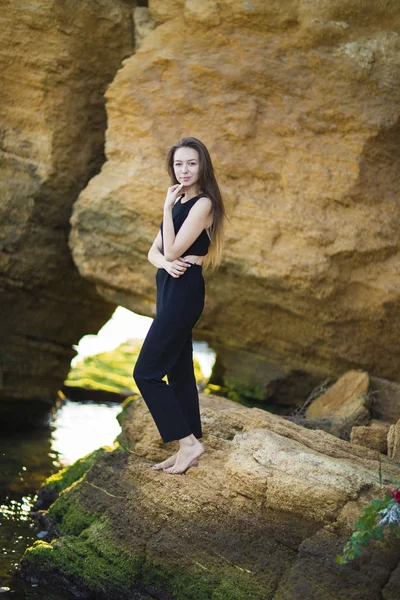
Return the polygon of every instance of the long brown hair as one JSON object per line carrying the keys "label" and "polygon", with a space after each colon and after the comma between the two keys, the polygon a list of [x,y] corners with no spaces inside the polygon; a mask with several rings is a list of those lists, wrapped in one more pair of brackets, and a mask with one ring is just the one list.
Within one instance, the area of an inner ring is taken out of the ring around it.
{"label": "long brown hair", "polygon": [[174,156],[177,148],[188,147],[197,151],[199,155],[199,178],[198,183],[200,190],[212,201],[213,224],[206,230],[210,240],[210,246],[209,251],[204,260],[203,264],[206,269],[209,266],[215,268],[221,263],[224,237],[224,223],[226,216],[223,199],[216,179],[210,155],[205,145],[199,139],[192,137],[185,137],[178,141],[169,151],[167,157],[167,169],[173,185],[179,183],[175,177],[174,166]]}

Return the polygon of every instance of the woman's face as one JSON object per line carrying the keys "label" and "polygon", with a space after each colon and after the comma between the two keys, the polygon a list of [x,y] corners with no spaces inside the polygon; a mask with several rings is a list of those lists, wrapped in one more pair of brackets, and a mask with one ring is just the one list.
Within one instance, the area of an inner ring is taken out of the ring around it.
{"label": "woman's face", "polygon": [[173,164],[175,176],[178,182],[183,184],[186,187],[196,186],[199,178],[199,170],[200,166],[199,161],[199,154],[197,150],[189,147],[181,147],[175,151]]}

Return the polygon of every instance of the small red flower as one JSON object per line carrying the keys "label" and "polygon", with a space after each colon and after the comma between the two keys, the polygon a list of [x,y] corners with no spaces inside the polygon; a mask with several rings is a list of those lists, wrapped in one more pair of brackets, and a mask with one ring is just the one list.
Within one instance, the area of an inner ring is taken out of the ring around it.
{"label": "small red flower", "polygon": [[389,494],[400,504],[400,489],[388,489]]}

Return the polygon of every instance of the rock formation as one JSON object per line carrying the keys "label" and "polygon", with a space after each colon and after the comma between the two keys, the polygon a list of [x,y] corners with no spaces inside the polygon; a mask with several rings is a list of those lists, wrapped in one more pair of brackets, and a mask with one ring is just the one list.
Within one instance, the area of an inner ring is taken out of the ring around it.
{"label": "rock formation", "polygon": [[[276,397],[281,403],[306,396],[313,384],[356,366],[377,376],[398,379],[399,343],[399,139],[400,19],[395,2],[366,0],[355,5],[347,0],[310,0],[275,2],[221,0],[152,0],[148,3],[120,0],[109,4],[95,0],[80,5],[43,0],[27,3],[5,0],[0,18],[1,110],[1,201],[0,268],[2,351],[0,370],[1,398],[53,397],[68,369],[72,346],[82,334],[96,330],[118,303],[146,315],[154,314],[154,268],[146,262],[147,251],[158,230],[167,180],[163,165],[166,150],[181,136],[191,134],[203,139],[211,150],[230,216],[224,262],[218,272],[207,274],[207,306],[196,335],[209,341],[218,354],[214,379],[254,398]],[[67,245],[71,206],[89,180],[73,212],[70,246],[82,280],[73,265]],[[104,163],[103,143],[106,120],[103,95],[106,91],[108,120]]]}
{"label": "rock formation", "polygon": [[351,431],[350,440],[353,444],[364,446],[378,451],[383,454],[387,454],[388,450],[388,435],[391,425],[391,423],[372,420],[368,426],[354,426]]}
{"label": "rock formation", "polygon": [[68,246],[69,220],[72,204],[89,179],[98,172],[104,160],[104,134],[106,126],[104,92],[124,58],[132,53],[134,45],[130,3],[123,0],[107,3],[97,0],[80,3],[72,2],[5,0],[2,4],[0,18],[1,143],[0,152],[0,282],[1,304],[0,313],[1,333],[0,394],[2,401],[35,398],[54,403],[57,390],[68,372],[70,361],[75,352],[71,347],[86,333],[95,333],[115,308],[98,295],[93,284],[81,278],[72,260]]}
{"label": "rock formation", "polygon": [[351,444],[321,431],[309,431],[263,410],[246,408],[224,398],[201,394],[201,407],[206,451],[197,467],[189,470],[186,476],[172,475],[151,469],[151,464],[173,453],[174,443],[163,445],[147,408],[141,399],[127,401],[124,411],[120,441],[125,450],[103,451],[50,478],[39,495],[39,500],[54,500],[54,493],[64,489],[48,512],[40,513],[43,524],[59,537],[49,541],[38,541],[26,553],[22,563],[22,574],[69,587],[79,593],[94,593],[96,598],[118,599],[151,597],[161,599],[267,600],[308,599],[397,600],[400,565],[400,539],[369,546],[362,557],[346,565],[338,565],[335,561],[362,510],[371,498],[382,496],[386,479],[399,473],[389,462],[383,465],[383,487],[378,484],[379,452]]}
{"label": "rock formation", "polygon": [[[396,406],[399,402],[399,384],[376,378],[370,378],[366,372],[353,370],[346,373],[335,383],[327,389],[309,399],[302,407],[286,418],[296,424],[304,426],[309,429],[320,429],[358,445],[362,445],[385,454],[393,445],[391,438],[400,412],[400,407],[395,411]],[[388,457],[394,459],[395,455],[391,456],[391,450]],[[371,416],[378,416],[378,419]]]}
{"label": "rock formation", "polygon": [[400,464],[400,418],[396,424],[392,424],[389,429],[387,441],[388,441],[388,454],[389,458]]}
{"label": "rock formation", "polygon": [[370,418],[369,409],[372,400],[368,396],[369,380],[368,373],[360,371],[350,371],[344,375],[332,386],[323,394],[314,400],[306,410],[305,414],[306,418],[330,417],[341,420],[350,421],[352,425],[368,422]]}
{"label": "rock formation", "polygon": [[150,0],[149,9],[157,27],[146,36],[137,54],[126,60],[107,91],[108,130],[106,140],[107,161],[85,189],[74,207],[70,245],[80,273],[94,283],[104,298],[149,316],[155,313],[154,269],[147,261],[147,251],[158,230],[168,181],[163,162],[168,148],[184,134],[202,138],[211,151],[229,214],[224,262],[218,272],[206,274],[208,292],[205,312],[196,331],[198,337],[208,340],[218,354],[216,371],[220,380],[253,397],[276,396],[281,402],[308,394],[314,383],[352,368],[362,368],[377,376],[399,379],[400,289],[399,265],[400,229],[399,179],[400,15],[396,4],[388,1],[310,0],[274,2],[227,0]]}

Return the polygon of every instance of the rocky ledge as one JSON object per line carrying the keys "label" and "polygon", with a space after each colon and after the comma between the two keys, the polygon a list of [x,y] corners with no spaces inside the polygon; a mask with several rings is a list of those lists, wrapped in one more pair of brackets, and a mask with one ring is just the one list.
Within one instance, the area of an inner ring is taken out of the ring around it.
{"label": "rocky ledge", "polygon": [[[392,538],[385,542],[374,542],[361,557],[343,566],[335,562],[361,511],[370,499],[383,493],[378,481],[379,452],[356,445],[323,431],[305,429],[281,417],[256,408],[247,408],[221,397],[201,394],[201,407],[206,451],[197,467],[189,470],[185,476],[171,475],[150,469],[152,462],[172,454],[174,443],[163,445],[142,399],[127,399],[120,417],[122,432],[115,447],[102,449],[49,479],[41,489],[39,503],[53,502],[48,510],[38,510],[38,516],[49,531],[48,541],[40,540],[27,550],[21,564],[21,574],[28,579],[35,577],[73,590],[82,597],[117,599],[148,598],[187,600],[255,600],[324,599],[397,600],[400,578],[400,540]],[[384,462],[384,483],[398,474],[394,464]]]}

